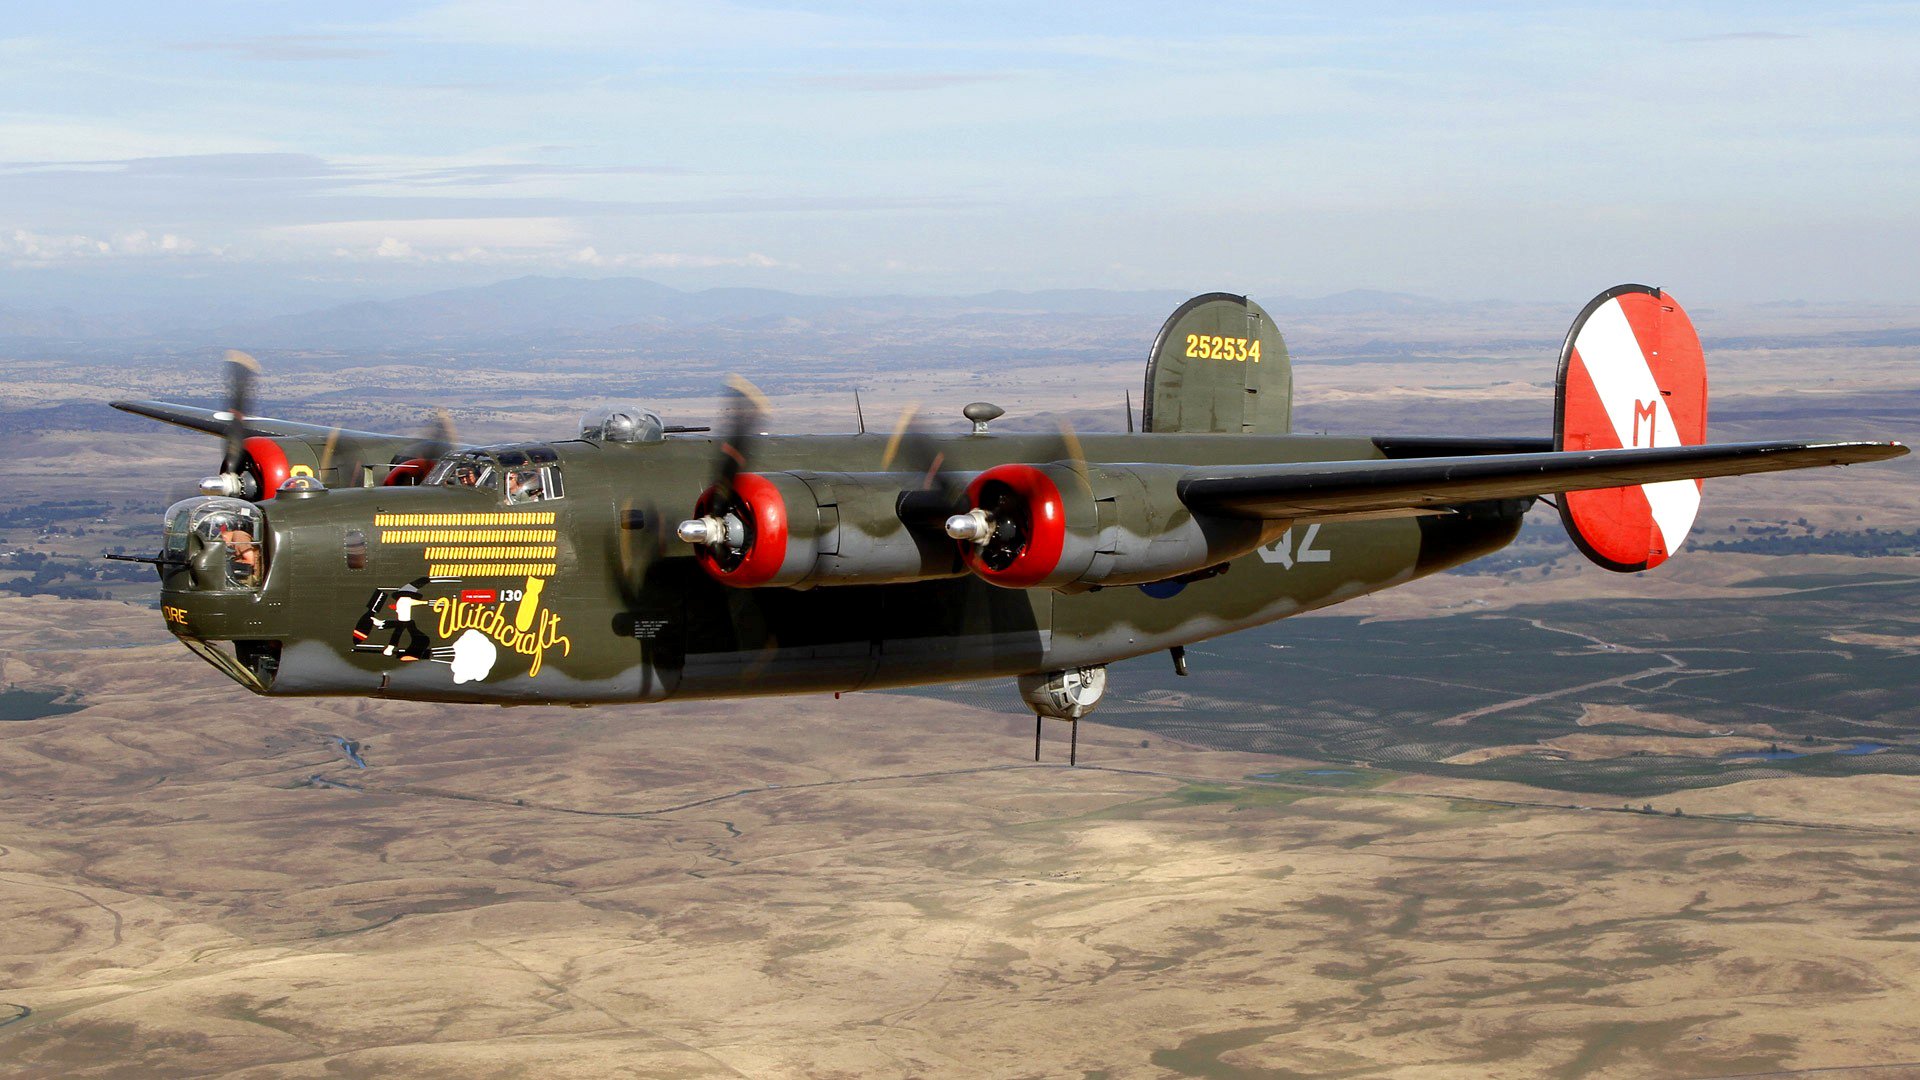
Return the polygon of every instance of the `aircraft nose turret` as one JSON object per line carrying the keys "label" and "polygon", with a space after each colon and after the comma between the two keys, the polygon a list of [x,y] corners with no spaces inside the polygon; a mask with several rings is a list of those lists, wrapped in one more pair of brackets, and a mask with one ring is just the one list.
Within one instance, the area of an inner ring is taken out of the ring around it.
{"label": "aircraft nose turret", "polygon": [[269,624],[279,606],[262,601],[273,558],[280,556],[261,507],[253,503],[225,496],[198,496],[175,504],[166,512],[163,550],[153,560],[162,577],[161,610],[168,629],[193,651],[248,688],[261,692],[270,683],[278,661],[279,643]]}

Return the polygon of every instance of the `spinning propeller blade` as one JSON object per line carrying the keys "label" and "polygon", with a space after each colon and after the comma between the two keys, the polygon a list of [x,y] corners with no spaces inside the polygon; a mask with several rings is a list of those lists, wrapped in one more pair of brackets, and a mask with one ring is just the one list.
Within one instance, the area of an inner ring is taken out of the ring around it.
{"label": "spinning propeller blade", "polygon": [[881,459],[881,471],[913,472],[920,478],[915,490],[937,492],[944,496],[954,494],[945,467],[946,457],[934,438],[918,423],[919,404],[911,403],[903,409]]}
{"label": "spinning propeller blade", "polygon": [[771,409],[768,399],[753,383],[736,374],[727,378],[726,424],[719,449],[721,453],[715,468],[716,504],[731,502],[735,477],[746,468],[754,438],[759,432],[763,415]]}
{"label": "spinning propeller blade", "polygon": [[252,381],[261,371],[258,361],[247,353],[237,350],[227,350],[223,359],[229,365],[223,457],[220,471],[224,474],[238,474],[244,466],[245,456],[244,444],[247,434],[245,419],[251,409]]}
{"label": "spinning propeller blade", "polygon": [[334,426],[328,433],[320,460],[318,472],[321,477],[329,476],[342,428]]}

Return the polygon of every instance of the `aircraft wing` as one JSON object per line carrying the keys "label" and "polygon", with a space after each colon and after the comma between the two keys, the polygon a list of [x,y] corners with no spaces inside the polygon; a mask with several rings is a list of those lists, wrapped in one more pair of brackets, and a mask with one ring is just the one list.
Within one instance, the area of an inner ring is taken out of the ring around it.
{"label": "aircraft wing", "polygon": [[1473,501],[1536,496],[1563,492],[1877,461],[1908,454],[1908,447],[1896,442],[1780,442],[1730,443],[1672,447],[1303,463],[1267,466],[1195,468],[1177,483],[1178,495],[1190,509],[1243,518],[1309,520],[1430,512]]}
{"label": "aircraft wing", "polygon": [[[213,410],[152,401],[112,401],[111,406],[115,409],[218,436],[225,435],[227,414]],[[327,425],[319,425],[247,415],[244,419],[244,426],[249,436],[327,439],[333,437],[397,440],[417,439],[413,436],[340,429]]]}

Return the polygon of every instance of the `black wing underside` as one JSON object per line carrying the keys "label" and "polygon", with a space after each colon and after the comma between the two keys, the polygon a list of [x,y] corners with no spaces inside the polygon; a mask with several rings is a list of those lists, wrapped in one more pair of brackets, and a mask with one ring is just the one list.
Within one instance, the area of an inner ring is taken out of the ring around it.
{"label": "black wing underside", "polygon": [[1746,442],[1664,448],[1505,454],[1193,469],[1178,485],[1179,496],[1190,509],[1234,517],[1310,521],[1436,512],[1457,504],[1504,498],[1524,498],[1564,492],[1878,461],[1907,454],[1908,448],[1896,442]]}

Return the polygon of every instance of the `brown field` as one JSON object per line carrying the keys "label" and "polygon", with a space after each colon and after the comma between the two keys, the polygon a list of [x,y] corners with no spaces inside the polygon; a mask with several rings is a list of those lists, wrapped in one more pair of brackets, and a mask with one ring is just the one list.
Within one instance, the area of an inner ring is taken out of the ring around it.
{"label": "brown field", "polygon": [[[1920,781],[1896,777],[1748,783],[1684,795],[1686,816],[1577,809],[1565,794],[1403,776],[1381,786],[1316,789],[1274,757],[1204,752],[1089,724],[1078,770],[1026,762],[1029,726],[1018,717],[882,694],[596,710],[451,708],[357,701],[260,701],[229,685],[166,640],[155,614],[126,604],[0,598],[5,679],[25,687],[88,684],[90,707],[68,716],[0,725],[0,1019],[0,1059],[8,1076],[1072,1076],[1701,1077],[1871,1066],[1844,1076],[1902,1075],[1919,1063]],[[369,769],[352,768],[329,735],[360,741]]]}
{"label": "brown field", "polygon": [[[0,596],[0,684],[85,691],[84,710],[0,726],[0,1075],[11,1077],[749,1076],[754,1077],[1663,1077],[1920,1076],[1920,777],[1778,778],[1663,796],[1651,809],[1517,785],[1365,771],[1315,777],[1308,762],[1195,748],[1088,723],[1079,770],[1064,768],[1064,731],[1049,731],[1048,763],[1030,763],[1031,720],[1008,713],[887,694],[572,710],[254,699],[184,653],[142,604]],[[735,365],[774,389],[776,430],[848,431],[859,384],[870,428],[885,429],[916,398],[936,429],[982,396],[1009,408],[1003,428],[1119,429],[1157,320],[1024,320],[927,342],[903,331],[838,368],[839,338],[802,335]],[[1539,434],[1550,425],[1554,349],[1573,310],[1288,320],[1301,430]],[[93,497],[123,514],[80,535],[7,531],[4,543],[75,558],[157,537],[157,511],[218,461],[213,440],[106,417],[97,402],[116,395],[213,402],[221,374],[211,352],[145,362],[0,358],[0,441],[12,503]],[[443,403],[472,440],[570,435],[585,401],[639,395],[682,423],[711,418],[711,356],[558,355],[554,357],[264,357],[263,412],[407,432]],[[1717,438],[1913,436],[1911,350],[1797,343],[1793,335],[1911,325],[1912,312],[1694,311],[1703,332],[1789,335],[1710,351]],[[1340,606],[1336,614],[1402,619],[1592,598],[1722,599],[1766,594],[1765,576],[1862,572],[1861,558],[1712,553],[1630,577],[1586,567],[1570,550],[1546,567],[1443,575]],[[1864,469],[1711,483],[1696,540],[1804,519],[1823,532],[1920,525],[1920,460]],[[1629,725],[1645,736],[1582,732],[1495,751],[1575,757],[1765,746],[1777,730],[1592,703],[1580,726]],[[1910,652],[1914,638],[1851,633],[1837,643]],[[357,741],[369,767],[354,768],[336,739]],[[147,584],[121,583],[112,595],[147,600]],[[1018,346],[1023,362],[975,361]]]}

